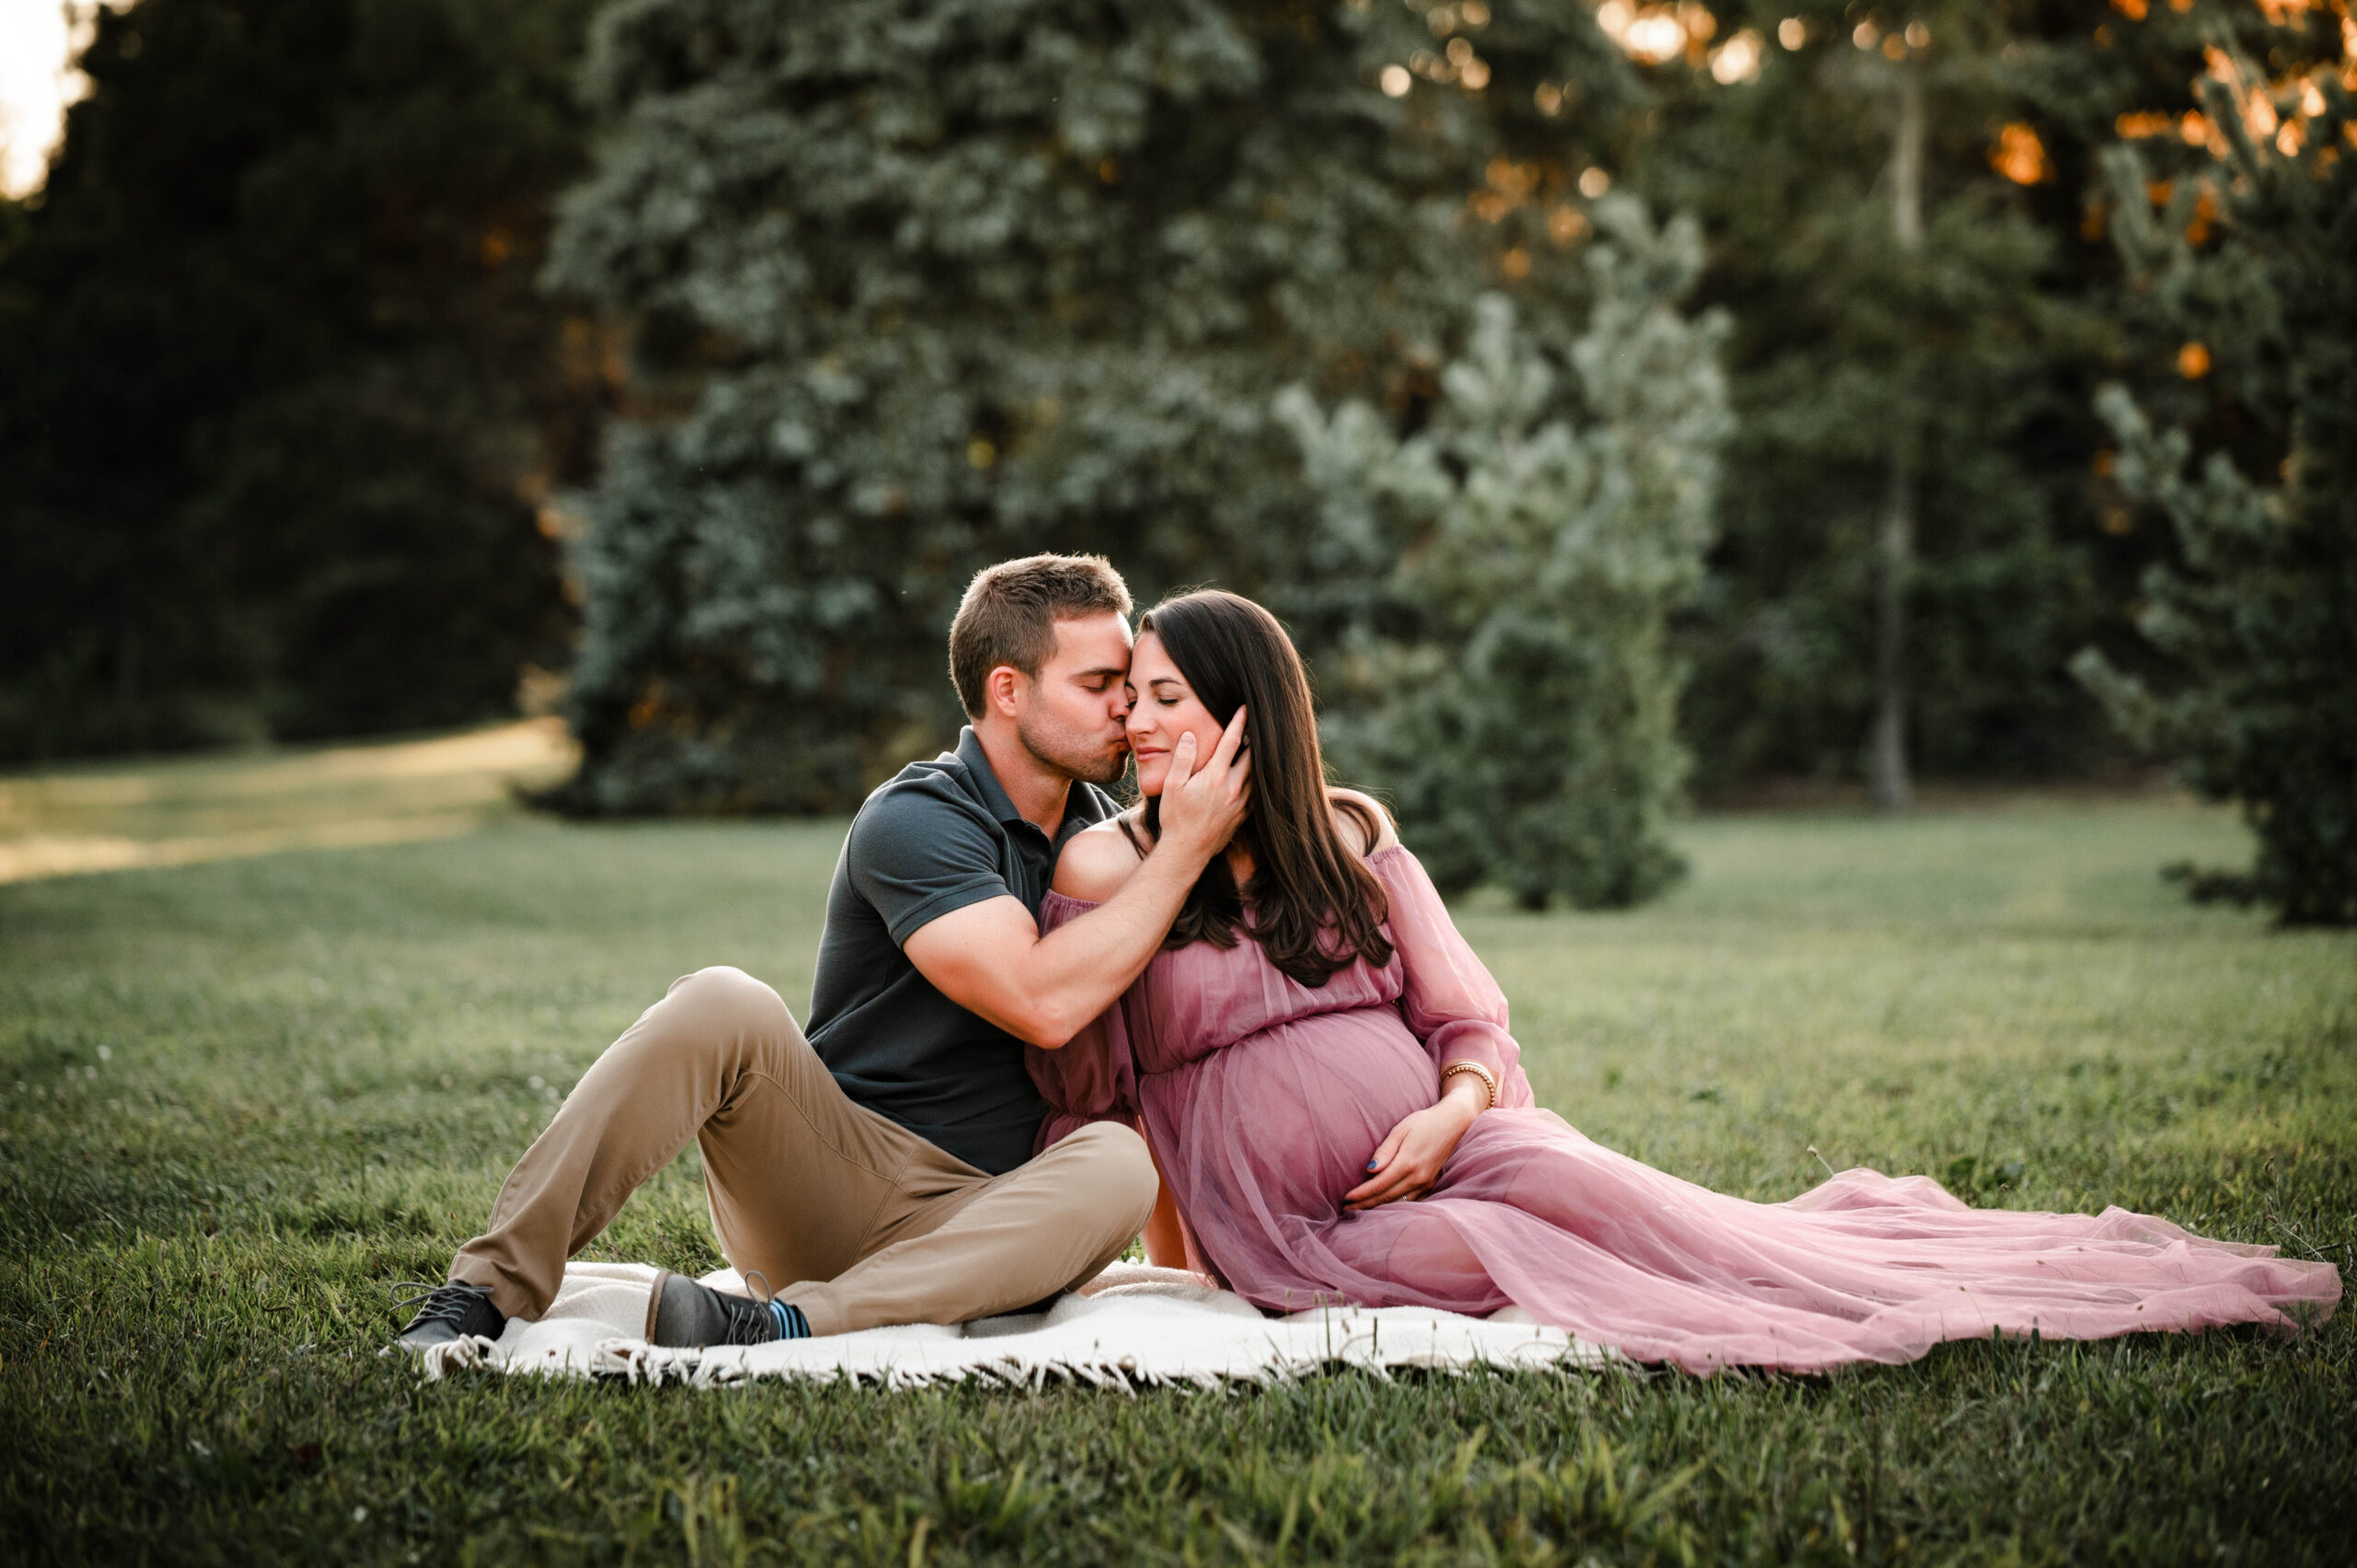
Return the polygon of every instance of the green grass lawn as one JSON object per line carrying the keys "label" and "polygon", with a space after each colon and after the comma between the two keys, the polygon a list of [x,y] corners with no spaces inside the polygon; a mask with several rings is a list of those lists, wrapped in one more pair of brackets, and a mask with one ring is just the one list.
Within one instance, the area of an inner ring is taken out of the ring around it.
{"label": "green grass lawn", "polygon": [[[430,1386],[387,1344],[389,1281],[438,1273],[572,1079],[679,972],[733,962],[804,998],[839,825],[577,827],[510,820],[462,838],[0,886],[0,1558],[9,1562],[1237,1561],[1586,1562],[2341,1561],[2357,1546],[2357,1330],[2347,1312],[2312,1334],[1950,1345],[1913,1366],[1811,1379],[1640,1374],[1377,1380],[1355,1374],[1232,1394],[757,1388],[716,1393],[470,1376]],[[1793,1196],[1833,1165],[1934,1173],[1981,1204],[2152,1210],[2206,1232],[2351,1264],[2357,1218],[2357,940],[2185,905],[2154,874],[2163,861],[2246,854],[2230,818],[2162,803],[2026,805],[1887,823],[1844,815],[1712,818],[1685,830],[1696,875],[1669,900],[1629,916],[1527,915],[1473,900],[1463,923],[1506,986],[1539,1098],[1594,1136],[1694,1179],[1763,1200]],[[691,1153],[644,1190],[598,1251],[693,1271],[714,1265]]]}

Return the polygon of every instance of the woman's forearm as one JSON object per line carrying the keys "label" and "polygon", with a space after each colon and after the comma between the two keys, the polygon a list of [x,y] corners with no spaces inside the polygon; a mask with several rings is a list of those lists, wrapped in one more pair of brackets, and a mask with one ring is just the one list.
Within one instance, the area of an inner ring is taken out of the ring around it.
{"label": "woman's forearm", "polygon": [[1444,1079],[1444,1086],[1439,1104],[1449,1104],[1453,1102],[1465,1112],[1467,1124],[1476,1116],[1491,1107],[1492,1092],[1489,1083],[1476,1074],[1459,1072]]}

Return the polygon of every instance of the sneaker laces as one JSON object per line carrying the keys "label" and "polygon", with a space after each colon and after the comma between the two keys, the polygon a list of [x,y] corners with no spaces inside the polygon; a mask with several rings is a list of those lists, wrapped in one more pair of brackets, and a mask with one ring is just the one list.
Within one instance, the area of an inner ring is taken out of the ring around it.
{"label": "sneaker laces", "polygon": [[771,1304],[772,1297],[766,1276],[757,1270],[744,1275],[749,1296],[755,1305],[749,1314],[741,1309],[726,1313],[726,1336],[724,1342],[734,1345],[748,1345],[768,1342],[761,1335],[764,1329],[774,1330],[775,1315]]}
{"label": "sneaker laces", "polygon": [[761,1305],[781,1340],[807,1337],[810,1332],[807,1318],[798,1307],[777,1300],[765,1277],[760,1271],[750,1271],[742,1276],[750,1297]]}
{"label": "sneaker laces", "polygon": [[473,1303],[488,1300],[489,1292],[483,1288],[453,1282],[438,1285],[412,1280],[396,1282],[388,1288],[397,1310],[415,1309],[411,1327],[432,1321],[445,1322],[462,1329]]}

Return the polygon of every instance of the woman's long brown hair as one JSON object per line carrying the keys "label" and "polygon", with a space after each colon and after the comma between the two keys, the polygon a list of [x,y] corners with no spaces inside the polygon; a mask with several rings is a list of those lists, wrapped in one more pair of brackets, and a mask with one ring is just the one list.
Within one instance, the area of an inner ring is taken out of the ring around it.
{"label": "woman's long brown hair", "polygon": [[[1389,962],[1394,948],[1380,928],[1388,910],[1383,889],[1363,859],[1343,843],[1332,819],[1335,808],[1349,810],[1369,846],[1377,841],[1381,825],[1359,801],[1329,798],[1308,679],[1297,652],[1274,615],[1248,598],[1219,590],[1202,590],[1164,600],[1141,619],[1137,635],[1155,634],[1214,721],[1224,726],[1240,705],[1248,710],[1243,738],[1251,757],[1250,804],[1236,838],[1251,854],[1255,867],[1248,887],[1238,889],[1225,855],[1214,855],[1189,895],[1165,945],[1176,948],[1200,940],[1232,948],[1241,927],[1260,945],[1274,968],[1306,987],[1317,988],[1360,958],[1378,968]],[[1148,799],[1144,814],[1148,834],[1158,837],[1159,796]],[[1253,908],[1249,925],[1243,921],[1246,896]]]}

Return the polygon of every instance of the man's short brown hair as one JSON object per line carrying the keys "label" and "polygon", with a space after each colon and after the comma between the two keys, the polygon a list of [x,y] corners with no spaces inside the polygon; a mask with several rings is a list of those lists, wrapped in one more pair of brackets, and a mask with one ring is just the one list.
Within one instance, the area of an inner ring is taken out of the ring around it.
{"label": "man's short brown hair", "polygon": [[1133,602],[1120,576],[1103,557],[1040,554],[991,565],[977,574],[965,592],[948,636],[950,674],[968,715],[980,716],[984,709],[990,671],[1005,664],[1035,679],[1056,648],[1055,621],[1109,612],[1130,615]]}

